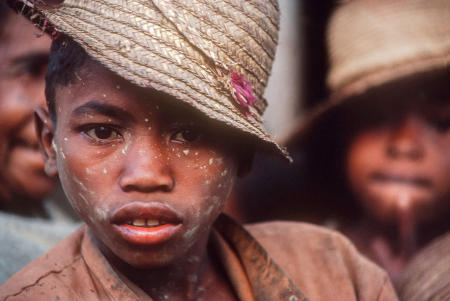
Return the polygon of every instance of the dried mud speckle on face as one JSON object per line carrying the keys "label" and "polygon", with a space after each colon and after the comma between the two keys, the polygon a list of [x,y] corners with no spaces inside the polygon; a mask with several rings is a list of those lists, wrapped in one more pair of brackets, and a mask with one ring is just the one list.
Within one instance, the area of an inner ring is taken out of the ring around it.
{"label": "dried mud speckle on face", "polygon": [[80,188],[84,191],[88,191],[88,190],[83,182],[75,176],[73,176],[73,181],[78,184]]}
{"label": "dried mud speckle on face", "polygon": [[52,148],[53,149],[56,154],[58,151],[57,144],[56,146],[55,140],[52,140],[51,144]]}
{"label": "dried mud speckle on face", "polygon": [[102,221],[107,221],[108,216],[108,212],[107,209],[100,206],[96,206],[94,210],[97,218]]}

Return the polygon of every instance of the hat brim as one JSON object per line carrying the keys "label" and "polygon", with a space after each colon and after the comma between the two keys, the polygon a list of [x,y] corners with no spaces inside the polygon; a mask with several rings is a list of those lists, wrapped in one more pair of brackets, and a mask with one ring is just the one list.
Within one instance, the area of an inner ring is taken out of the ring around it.
{"label": "hat brim", "polygon": [[364,90],[360,90],[356,93],[346,94],[333,94],[327,101],[323,102],[306,115],[306,117],[299,119],[291,132],[279,141],[289,149],[299,145],[307,143],[307,139],[309,135],[317,134],[317,129],[329,119],[348,107],[352,107],[355,103],[359,103],[363,99],[367,98],[383,89],[384,90],[395,89],[403,91],[419,90],[426,87],[429,83],[436,83],[437,80],[442,83],[443,89],[448,89],[448,96],[450,101],[450,85],[445,85],[450,77],[450,64],[442,67],[430,70],[423,71],[398,77],[391,80],[383,82],[375,86],[368,87]]}

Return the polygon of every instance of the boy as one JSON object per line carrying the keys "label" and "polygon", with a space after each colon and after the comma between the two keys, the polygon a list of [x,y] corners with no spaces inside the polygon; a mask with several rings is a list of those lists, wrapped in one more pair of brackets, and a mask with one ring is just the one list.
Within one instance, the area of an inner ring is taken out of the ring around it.
{"label": "boy", "polygon": [[302,144],[307,153],[306,160],[309,164],[307,174],[311,182],[304,185],[313,191],[312,195],[326,218],[332,216],[337,222],[337,228],[350,237],[359,250],[387,270],[394,282],[400,281],[404,270],[410,262],[411,258],[435,238],[449,232],[450,194],[450,95],[449,77],[450,48],[448,43],[450,36],[450,7],[448,1],[437,0],[427,1],[377,1],[367,0],[346,3],[339,7],[331,18],[328,33],[330,64],[328,83],[332,93],[328,103],[313,114],[311,119],[291,139],[290,145],[298,147]]}
{"label": "boy", "polygon": [[48,29],[63,31],[70,37],[60,33],[52,46],[46,85],[49,112],[38,110],[37,126],[49,175],[59,175],[65,192],[74,208],[87,224],[52,250],[10,279],[0,290],[0,300],[74,300],[306,300],[305,295],[314,300],[396,300],[386,274],[358,255],[349,243],[337,234],[305,225],[282,223],[249,226],[249,231],[220,213],[236,178],[248,170],[252,153],[263,148],[283,153],[262,129],[260,116],[265,106],[261,97],[270,69],[277,39],[278,7],[276,2],[203,1],[198,3],[158,1],[89,1],[69,0],[57,7],[38,8]]}
{"label": "boy", "polygon": [[[400,279],[403,270],[413,256],[432,240],[450,229],[447,217],[450,212],[450,123],[450,102],[449,71],[450,53],[448,39],[450,32],[450,7],[446,0],[395,2],[381,2],[368,0],[346,4],[336,11],[330,23],[328,35],[331,67],[327,81],[332,90],[331,106],[335,106],[335,115],[346,137],[340,136],[344,142],[342,164],[351,194],[362,210],[361,219],[347,223],[342,228],[350,237],[361,251],[384,267],[395,282]],[[351,24],[347,23],[350,16],[356,16]],[[355,44],[348,44],[351,39]]]}
{"label": "boy", "polygon": [[55,180],[44,173],[44,162],[39,150],[34,124],[34,107],[45,104],[44,90],[46,70],[51,41],[48,36],[34,37],[39,31],[22,16],[14,14],[4,3],[0,1],[0,131],[0,242],[0,283],[2,283],[27,264],[45,252],[57,242],[76,229],[71,223],[70,206],[57,201],[52,197],[48,197],[55,185]]}

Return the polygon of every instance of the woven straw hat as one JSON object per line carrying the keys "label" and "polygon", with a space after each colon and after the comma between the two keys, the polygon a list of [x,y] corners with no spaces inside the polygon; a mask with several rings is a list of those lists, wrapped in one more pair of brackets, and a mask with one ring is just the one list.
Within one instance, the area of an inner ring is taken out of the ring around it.
{"label": "woven straw hat", "polygon": [[351,99],[377,89],[385,85],[409,78],[450,69],[450,0],[350,0],[340,5],[331,16],[328,26],[327,37],[328,56],[330,66],[327,79],[327,84],[330,91],[330,96],[325,103],[317,108],[307,117],[306,121],[300,122],[287,139],[296,140],[312,129],[326,113],[328,114]]}
{"label": "woven straw hat", "polygon": [[279,24],[279,8],[276,0],[180,0],[176,1],[160,0],[66,0],[58,5],[39,5],[43,1],[33,0],[8,0],[10,4],[44,30],[54,36],[61,32],[68,35],[81,45],[89,55],[122,77],[142,87],[150,87],[169,94],[201,111],[209,117],[257,138],[260,143],[282,153],[285,157],[289,158],[287,152],[271,139],[262,126],[262,115],[266,107],[263,95],[270,73],[277,43]]}
{"label": "woven straw hat", "polygon": [[393,80],[413,74],[449,67],[450,61],[450,1],[446,0],[354,0],[336,10],[329,23],[328,38],[330,69],[327,81],[334,98],[342,98],[361,93],[371,88]]}

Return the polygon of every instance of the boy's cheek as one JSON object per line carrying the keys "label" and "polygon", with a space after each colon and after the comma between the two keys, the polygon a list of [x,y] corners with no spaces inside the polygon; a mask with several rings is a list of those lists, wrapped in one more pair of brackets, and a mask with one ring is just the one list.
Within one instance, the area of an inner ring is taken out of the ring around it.
{"label": "boy's cheek", "polygon": [[[63,138],[63,144],[56,143],[54,147],[56,151],[56,159],[59,177],[63,188],[73,208],[83,219],[87,216],[85,213],[90,211],[87,209],[93,206],[92,202],[97,201],[101,198],[98,192],[103,187],[98,183],[100,178],[104,184],[106,179],[104,171],[108,171],[108,166],[103,166],[98,164],[94,164],[86,154],[70,142],[68,138],[65,142]],[[104,208],[99,216],[104,217]],[[93,219],[96,217],[91,215],[87,218]],[[97,188],[94,191],[93,187]]]}
{"label": "boy's cheek", "polygon": [[204,194],[203,215],[209,219],[214,220],[219,215],[223,208],[230,194],[235,182],[236,177],[235,172],[229,168],[224,168],[217,174],[213,177],[209,177],[203,184],[204,189],[205,193]]}

